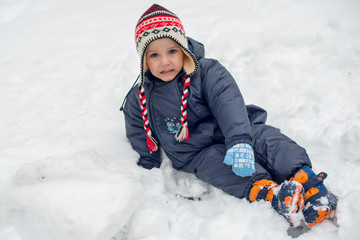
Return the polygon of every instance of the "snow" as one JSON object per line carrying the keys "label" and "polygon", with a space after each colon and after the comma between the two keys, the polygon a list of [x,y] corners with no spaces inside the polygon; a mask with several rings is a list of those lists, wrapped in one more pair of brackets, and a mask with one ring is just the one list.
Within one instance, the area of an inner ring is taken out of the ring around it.
{"label": "snow", "polygon": [[[250,204],[245,200],[229,196],[188,174],[172,169],[169,160],[165,157],[161,168],[148,171],[136,165],[138,155],[132,149],[125,136],[123,114],[118,111],[123,99],[139,73],[139,61],[134,47],[133,32],[138,18],[153,2],[145,0],[122,1],[116,0],[0,0],[0,240],[60,239],[65,240],[88,240],[127,239],[131,240],[246,239],[292,239],[287,233],[288,223],[265,202]],[[360,96],[360,2],[356,0],[313,0],[195,1],[157,1],[177,14],[182,20],[188,35],[204,43],[208,57],[217,58],[235,77],[248,104],[256,104],[268,110],[268,123],[277,127],[307,149],[315,170],[327,172],[326,186],[340,197],[337,213],[337,225],[327,220],[296,239],[357,239],[360,233],[360,207],[358,203],[360,196]]]}

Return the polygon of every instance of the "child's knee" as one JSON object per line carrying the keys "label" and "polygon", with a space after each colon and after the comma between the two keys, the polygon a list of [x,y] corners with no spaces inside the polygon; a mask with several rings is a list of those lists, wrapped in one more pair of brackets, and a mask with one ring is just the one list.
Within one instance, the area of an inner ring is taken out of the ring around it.
{"label": "child's knee", "polygon": [[223,162],[226,152],[226,150],[225,145],[221,144],[215,144],[205,149],[197,156],[195,160],[197,163],[196,172],[199,172],[196,174],[201,174],[203,173],[215,171],[218,167],[224,165]]}
{"label": "child's knee", "polygon": [[253,144],[256,161],[260,163],[271,175],[274,181],[280,183],[290,178],[294,173],[298,169],[305,165],[311,166],[311,162],[304,148],[300,146],[290,138],[283,134],[277,129],[267,125],[258,125],[253,127]]}
{"label": "child's knee", "polygon": [[238,176],[232,171],[232,167],[227,165],[223,162],[226,152],[225,146],[221,144],[217,144],[205,149],[201,153],[201,158],[196,159],[197,163],[193,165],[193,171],[198,178],[206,182],[211,185],[223,190],[225,192],[236,197],[241,198],[247,197],[251,186],[253,182],[257,180],[266,178],[267,179],[271,178],[270,174],[260,165],[256,163],[256,172],[252,176],[248,177],[242,177]]}

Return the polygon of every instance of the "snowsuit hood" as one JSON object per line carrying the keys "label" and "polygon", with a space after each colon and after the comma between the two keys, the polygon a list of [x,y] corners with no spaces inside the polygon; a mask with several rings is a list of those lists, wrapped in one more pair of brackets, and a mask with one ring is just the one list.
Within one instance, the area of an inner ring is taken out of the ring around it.
{"label": "snowsuit hood", "polygon": [[200,59],[205,57],[205,49],[203,44],[189,37],[188,36],[189,48],[193,53],[197,60],[199,61]]}

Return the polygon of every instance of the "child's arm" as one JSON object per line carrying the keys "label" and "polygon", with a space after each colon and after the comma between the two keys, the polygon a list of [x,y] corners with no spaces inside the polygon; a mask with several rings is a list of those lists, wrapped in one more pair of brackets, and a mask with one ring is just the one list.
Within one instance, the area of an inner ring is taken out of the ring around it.
{"label": "child's arm", "polygon": [[206,75],[202,77],[205,94],[207,101],[212,113],[216,119],[225,137],[225,143],[227,151],[224,161],[227,165],[232,165],[232,169],[236,175],[244,177],[251,176],[255,171],[255,162],[253,150],[251,144],[251,130],[248,115],[244,101],[239,89],[235,81],[229,72],[218,62],[214,60],[205,71]]}
{"label": "child's arm", "polygon": [[234,79],[228,71],[217,61],[213,60],[210,64],[206,64],[202,73],[202,80],[204,95],[208,103],[208,105],[213,115],[216,119],[225,137],[225,144],[228,149],[238,143],[246,143],[251,145],[251,129],[245,104],[240,91]]}
{"label": "child's arm", "polygon": [[139,153],[140,157],[137,164],[147,169],[151,169],[154,167],[160,168],[161,162],[160,151],[150,153],[147,144],[146,137],[146,133],[143,126],[143,122],[140,108],[139,104],[139,100],[136,95],[137,91],[137,87],[135,87],[130,93],[125,104],[124,108],[125,122],[126,130],[126,134],[134,150]]}

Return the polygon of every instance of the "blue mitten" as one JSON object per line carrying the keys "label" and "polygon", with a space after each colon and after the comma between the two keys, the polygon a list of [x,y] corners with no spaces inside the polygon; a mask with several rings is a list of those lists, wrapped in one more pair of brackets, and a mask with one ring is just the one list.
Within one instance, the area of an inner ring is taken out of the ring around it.
{"label": "blue mitten", "polygon": [[232,165],[232,169],[235,174],[239,176],[244,177],[251,176],[255,171],[255,162],[254,153],[252,148],[251,145],[245,143],[241,143],[235,145],[227,150],[226,155],[224,161],[224,163],[228,165]]}

